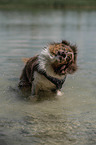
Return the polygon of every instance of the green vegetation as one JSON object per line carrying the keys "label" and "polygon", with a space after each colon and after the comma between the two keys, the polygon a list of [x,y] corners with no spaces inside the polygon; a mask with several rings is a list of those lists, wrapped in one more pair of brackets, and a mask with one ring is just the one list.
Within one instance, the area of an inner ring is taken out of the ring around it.
{"label": "green vegetation", "polygon": [[48,7],[54,8],[57,7],[55,8],[68,7],[73,7],[71,8],[79,7],[83,7],[88,8],[86,7],[91,8],[89,7],[95,8],[96,6],[96,0],[0,0],[0,7],[22,7],[20,8],[25,7],[25,8],[32,7],[45,7],[43,8]]}

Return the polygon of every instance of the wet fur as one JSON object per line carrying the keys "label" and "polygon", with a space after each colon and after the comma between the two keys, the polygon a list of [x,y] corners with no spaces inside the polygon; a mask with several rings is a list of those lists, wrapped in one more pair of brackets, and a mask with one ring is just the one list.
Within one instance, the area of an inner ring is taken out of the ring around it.
{"label": "wet fur", "polygon": [[[37,95],[41,92],[43,91],[44,92],[49,92],[56,87],[55,85],[42,75],[36,71],[34,71],[32,67],[33,67],[35,62],[38,61],[39,67],[39,68],[45,70],[47,74],[51,76],[59,79],[63,79],[65,75],[65,74],[61,75],[56,72],[56,68],[55,68],[51,65],[56,61],[56,57],[54,53],[53,55],[52,53],[49,48],[50,48],[55,45],[59,47],[59,45],[61,45],[67,47],[71,49],[74,55],[74,60],[73,60],[71,65],[69,66],[68,66],[66,74],[70,73],[68,74],[70,74],[74,73],[77,69],[77,63],[76,65],[77,59],[77,49],[76,45],[72,45],[68,42],[65,40],[64,40],[60,43],[53,43],[43,49],[40,54],[32,58],[28,59],[25,60],[26,64],[23,70],[21,75],[20,80],[19,87],[20,85],[20,83],[24,82],[22,86],[22,88],[26,88],[25,89],[28,87],[30,88],[33,95]],[[56,90],[57,94],[59,94],[61,93],[58,93],[59,91],[60,90]],[[56,50],[56,52],[57,51],[59,50]],[[55,49],[55,47],[53,48]],[[60,48],[56,48],[58,49]]]}

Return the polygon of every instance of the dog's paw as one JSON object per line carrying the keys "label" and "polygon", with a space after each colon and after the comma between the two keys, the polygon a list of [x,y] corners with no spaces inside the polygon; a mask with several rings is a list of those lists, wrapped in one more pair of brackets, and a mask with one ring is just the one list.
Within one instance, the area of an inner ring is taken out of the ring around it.
{"label": "dog's paw", "polygon": [[61,91],[59,90],[57,90],[57,96],[62,96],[63,95]]}

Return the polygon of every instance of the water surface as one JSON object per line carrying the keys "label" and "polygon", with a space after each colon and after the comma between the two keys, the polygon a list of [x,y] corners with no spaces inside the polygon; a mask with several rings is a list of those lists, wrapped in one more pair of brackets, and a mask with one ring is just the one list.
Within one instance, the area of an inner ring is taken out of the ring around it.
{"label": "water surface", "polygon": [[[96,11],[75,11],[53,10],[37,10],[29,12],[25,11],[0,11],[0,142],[4,145],[45,145],[96,145]],[[49,43],[56,41],[61,41],[62,39],[66,39],[74,44],[76,43],[78,47],[78,71],[73,75],[69,75],[62,89],[63,95],[54,99],[50,99],[44,100],[40,102],[34,102],[27,100],[25,96],[23,96],[18,89],[19,76],[24,65],[21,59],[24,57],[31,57],[36,54],[40,53],[41,49]]]}

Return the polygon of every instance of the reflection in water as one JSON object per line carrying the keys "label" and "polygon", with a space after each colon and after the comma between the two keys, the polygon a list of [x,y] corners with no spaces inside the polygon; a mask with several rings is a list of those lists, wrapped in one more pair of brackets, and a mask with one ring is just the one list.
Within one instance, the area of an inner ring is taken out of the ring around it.
{"label": "reflection in water", "polygon": [[[96,106],[95,104],[96,100],[96,55],[95,57],[96,51],[96,18],[96,11],[74,11],[52,10],[38,10],[30,12],[19,11],[21,12],[11,11],[0,11],[0,76],[0,143],[11,145],[15,144],[32,145],[32,144],[37,145],[49,144],[54,145],[69,144],[84,145],[96,144],[96,112],[95,114]],[[26,98],[27,94],[22,95],[17,86],[22,69],[24,65],[21,59],[24,57],[30,57],[34,55],[39,53],[44,46],[48,43],[54,41],[61,41],[61,39],[66,39],[74,43],[76,42],[78,46],[79,50],[78,54],[78,71],[72,76],[68,76],[66,81],[62,90],[63,95],[59,97],[51,99],[50,98],[39,101],[31,99]]]}

